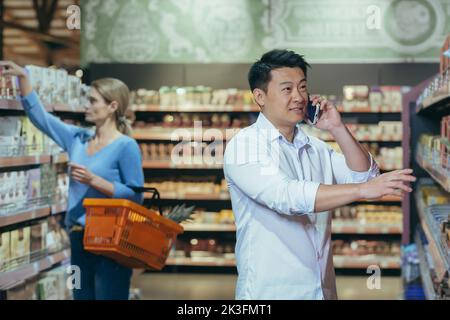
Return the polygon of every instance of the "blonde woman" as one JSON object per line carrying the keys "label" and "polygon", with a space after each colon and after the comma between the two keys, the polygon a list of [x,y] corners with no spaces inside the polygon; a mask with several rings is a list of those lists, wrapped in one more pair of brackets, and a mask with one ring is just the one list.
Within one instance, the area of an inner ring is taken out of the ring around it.
{"label": "blonde woman", "polygon": [[95,124],[95,131],[66,124],[46,111],[32,87],[25,69],[10,61],[0,61],[2,75],[18,76],[24,110],[34,125],[53,140],[69,154],[70,179],[68,205],[65,222],[70,234],[71,246],[71,264],[80,268],[81,274],[81,288],[73,289],[74,299],[79,300],[110,299],[119,300],[128,299],[132,270],[122,266],[108,258],[86,252],[83,247],[83,233],[85,222],[85,211],[82,204],[84,198],[123,198],[142,203],[142,194],[136,193],[128,186],[142,186],[144,182],[140,150],[135,140],[129,137],[130,127],[125,117],[125,113],[129,103],[129,91],[127,86],[119,80],[111,78],[100,79],[92,82],[85,116],[87,121]]}

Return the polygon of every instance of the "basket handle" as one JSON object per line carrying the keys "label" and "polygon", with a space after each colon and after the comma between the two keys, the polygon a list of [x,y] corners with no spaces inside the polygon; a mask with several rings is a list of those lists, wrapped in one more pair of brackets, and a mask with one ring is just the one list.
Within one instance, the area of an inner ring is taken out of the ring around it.
{"label": "basket handle", "polygon": [[157,189],[153,187],[131,186],[127,185],[127,186],[135,192],[138,193],[142,193],[147,192],[152,193],[152,198],[150,199],[155,201],[158,208],[159,214],[162,215],[162,213],[160,203],[160,195]]}

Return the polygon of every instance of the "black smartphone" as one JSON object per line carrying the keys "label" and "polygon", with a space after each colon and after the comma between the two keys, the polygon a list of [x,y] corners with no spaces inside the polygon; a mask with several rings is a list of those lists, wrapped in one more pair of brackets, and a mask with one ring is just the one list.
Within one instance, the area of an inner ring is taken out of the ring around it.
{"label": "black smartphone", "polygon": [[320,102],[318,103],[314,106],[313,105],[309,95],[308,95],[307,114],[307,123],[311,125],[315,125],[317,122],[319,118],[320,108]]}

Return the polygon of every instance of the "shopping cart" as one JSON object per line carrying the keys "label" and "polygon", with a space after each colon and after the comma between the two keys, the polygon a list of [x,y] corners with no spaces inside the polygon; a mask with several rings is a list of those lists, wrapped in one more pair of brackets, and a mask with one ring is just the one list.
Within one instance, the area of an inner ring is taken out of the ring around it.
{"label": "shopping cart", "polygon": [[185,231],[179,224],[163,216],[159,204],[159,193],[156,188],[138,187],[130,187],[136,192],[144,192],[153,193],[151,200],[157,204],[159,212],[148,209],[131,201],[122,199],[95,199],[89,198],[84,200],[83,205],[86,209],[86,223],[84,237],[84,248],[89,252],[106,256],[125,266],[132,268],[140,268],[161,270],[164,266],[170,250],[176,239],[177,235]]}

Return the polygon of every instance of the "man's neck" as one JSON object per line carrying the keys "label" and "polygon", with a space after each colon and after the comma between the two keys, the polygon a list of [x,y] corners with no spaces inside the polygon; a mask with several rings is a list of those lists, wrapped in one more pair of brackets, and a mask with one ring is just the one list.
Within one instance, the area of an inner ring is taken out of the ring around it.
{"label": "man's neck", "polygon": [[295,130],[296,126],[292,126],[280,125],[276,123],[277,122],[273,120],[265,114],[263,113],[267,120],[271,122],[276,129],[286,138],[286,140],[292,143],[294,138]]}

